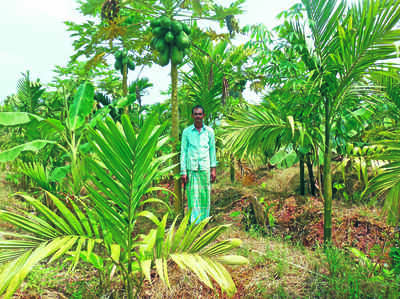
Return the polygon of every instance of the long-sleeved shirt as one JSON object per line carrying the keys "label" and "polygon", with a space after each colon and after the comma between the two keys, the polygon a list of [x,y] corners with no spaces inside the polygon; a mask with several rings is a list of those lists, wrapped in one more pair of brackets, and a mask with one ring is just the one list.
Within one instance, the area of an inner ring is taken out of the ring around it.
{"label": "long-sleeved shirt", "polygon": [[212,128],[205,125],[204,124],[200,132],[193,125],[185,128],[182,135],[181,150],[181,174],[186,174],[188,170],[196,171],[201,170],[210,170],[210,168],[216,167],[217,162],[216,160],[215,137],[214,132]]}

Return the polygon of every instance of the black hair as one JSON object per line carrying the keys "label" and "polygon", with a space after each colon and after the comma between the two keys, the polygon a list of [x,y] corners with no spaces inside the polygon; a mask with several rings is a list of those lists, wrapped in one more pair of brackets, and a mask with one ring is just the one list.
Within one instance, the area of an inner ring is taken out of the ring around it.
{"label": "black hair", "polygon": [[192,114],[194,114],[194,110],[197,109],[201,109],[203,114],[205,114],[205,112],[204,108],[200,105],[197,105],[193,107],[192,110]]}

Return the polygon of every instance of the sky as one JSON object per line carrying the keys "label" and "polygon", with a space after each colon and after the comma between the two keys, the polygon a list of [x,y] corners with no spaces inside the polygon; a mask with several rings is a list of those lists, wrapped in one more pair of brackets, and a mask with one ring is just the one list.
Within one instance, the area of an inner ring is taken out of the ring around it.
{"label": "sky", "polygon": [[[65,66],[73,53],[72,40],[63,22],[68,21],[80,22],[85,19],[76,9],[78,5],[76,0],[21,0],[7,1],[3,0],[0,12],[0,103],[8,96],[16,92],[17,81],[23,76],[20,74],[29,70],[32,79],[40,78],[41,83],[45,85],[50,83],[54,74],[53,70],[56,65]],[[275,16],[280,12],[289,8],[299,1],[293,0],[247,0],[242,7],[245,11],[243,15],[239,16],[240,27],[249,24],[263,23],[270,29],[279,23]],[[165,100],[165,96],[160,96],[160,91],[167,90],[169,82],[169,67],[162,68],[156,65],[150,69],[144,69],[142,75],[148,77],[154,85],[149,94],[143,98],[144,104],[149,104]],[[256,96],[251,93],[244,93],[245,98],[250,102],[254,101]],[[134,72],[130,73],[129,80],[135,80],[139,68]],[[220,3],[226,6],[231,2],[226,0],[221,0]]]}

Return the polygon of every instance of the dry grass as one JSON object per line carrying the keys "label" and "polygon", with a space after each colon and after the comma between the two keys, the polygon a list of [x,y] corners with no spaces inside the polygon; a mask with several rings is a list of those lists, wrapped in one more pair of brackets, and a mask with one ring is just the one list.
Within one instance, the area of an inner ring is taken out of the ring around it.
{"label": "dry grass", "polygon": [[[238,249],[236,253],[247,257],[250,261],[249,265],[245,266],[231,267],[230,271],[237,288],[237,292],[233,298],[262,298],[285,297],[302,297],[307,295],[310,287],[309,283],[314,280],[316,276],[325,276],[314,271],[321,268],[322,261],[317,253],[306,248],[300,248],[292,246],[285,242],[268,238],[264,239],[242,231],[236,224],[221,236],[221,239],[232,238],[239,238],[243,240],[242,246]],[[152,285],[148,284],[141,297],[147,298],[228,298],[222,294],[218,287],[213,291],[201,283],[194,274],[179,270],[175,265],[170,268],[170,277],[171,289],[169,289],[156,278]]]}

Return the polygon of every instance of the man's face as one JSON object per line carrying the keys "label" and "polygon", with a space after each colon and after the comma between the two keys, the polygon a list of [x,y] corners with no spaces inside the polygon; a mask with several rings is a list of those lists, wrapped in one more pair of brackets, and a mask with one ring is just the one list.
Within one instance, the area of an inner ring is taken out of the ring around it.
{"label": "man's face", "polygon": [[201,108],[198,108],[194,109],[194,110],[192,114],[192,118],[196,121],[194,122],[198,122],[198,123],[203,121],[204,116],[205,116],[202,109]]}

